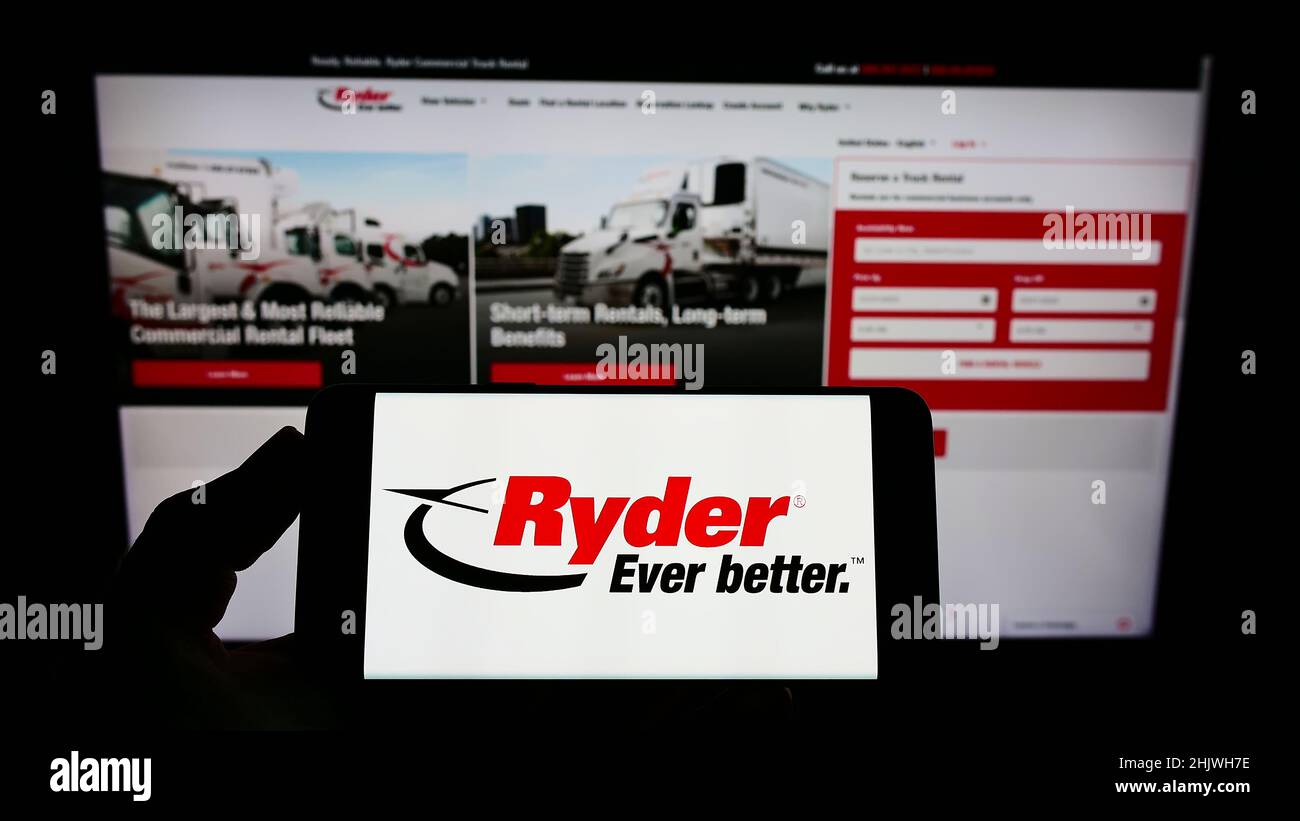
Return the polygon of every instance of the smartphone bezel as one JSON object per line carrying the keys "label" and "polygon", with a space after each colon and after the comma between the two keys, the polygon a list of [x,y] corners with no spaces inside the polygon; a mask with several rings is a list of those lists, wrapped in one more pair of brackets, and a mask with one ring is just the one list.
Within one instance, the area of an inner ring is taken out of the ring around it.
{"label": "smartphone bezel", "polygon": [[320,671],[347,681],[362,680],[374,406],[377,393],[474,394],[673,394],[688,402],[703,396],[732,395],[803,396],[863,395],[871,397],[878,666],[880,676],[904,674],[908,643],[890,638],[894,605],[930,604],[939,601],[933,438],[930,411],[918,394],[906,389],[889,387],[817,388],[811,389],[731,388],[688,391],[655,387],[591,386],[570,387],[505,384],[473,386],[367,385],[334,385],[318,393],[309,406],[306,423],[308,493],[300,521],[294,633]]}

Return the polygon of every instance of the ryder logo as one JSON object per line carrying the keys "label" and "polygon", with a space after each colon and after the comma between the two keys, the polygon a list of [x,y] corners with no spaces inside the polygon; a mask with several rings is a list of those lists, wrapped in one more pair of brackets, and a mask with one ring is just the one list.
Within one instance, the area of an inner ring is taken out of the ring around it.
{"label": "ryder logo", "polygon": [[[571,481],[561,476],[509,476],[491,543],[496,548],[560,547],[568,534],[575,546],[566,563],[585,569],[594,564],[618,531],[617,543],[630,548],[695,546],[704,549],[734,546],[741,548],[764,546],[775,523],[791,514],[791,496],[751,496],[743,500],[723,495],[706,496],[690,503],[691,477],[669,476],[661,496],[613,496],[601,499],[575,494]],[[490,478],[442,489],[388,489],[393,492],[424,500],[408,517],[404,531],[405,546],[412,557],[426,568],[453,581],[480,588],[516,592],[535,592],[569,589],[582,585],[588,575],[586,571],[554,575],[521,574],[488,569],[459,560],[430,542],[424,531],[425,516],[438,504],[487,515],[489,510],[449,498],[458,493],[497,480]],[[847,565],[804,564],[799,556],[777,556],[772,564],[743,566],[727,554],[720,565],[717,592],[844,592],[848,581],[837,581]],[[610,592],[692,592],[707,563],[640,563],[636,551],[617,556]]]}
{"label": "ryder logo", "polygon": [[[574,588],[581,584],[586,577],[586,573],[559,575],[540,575],[518,574],[492,570],[462,562],[445,553],[431,543],[425,535],[423,527],[425,517],[433,507],[429,504],[420,504],[408,518],[404,530],[404,541],[411,556],[428,569],[451,580],[471,586],[488,589],[517,592],[534,592]],[[447,497],[476,486],[494,482],[495,478],[487,478],[444,489],[388,489],[392,492],[487,515],[487,509],[454,501],[449,501]]]}
{"label": "ryder logo", "polygon": [[[762,546],[772,519],[789,514],[790,497],[750,497],[743,510],[739,500],[723,496],[705,497],[688,509],[686,505],[691,481],[690,477],[670,477],[662,497],[608,497],[597,510],[595,497],[573,496],[570,482],[562,477],[546,476],[510,477],[494,541],[495,545],[521,546],[526,523],[534,526],[534,544],[540,546],[560,546],[564,522],[561,507],[569,506],[577,547],[568,562],[572,565],[591,565],[607,543],[621,517],[624,542],[633,547],[677,546],[681,538],[698,547],[721,547],[735,540],[739,534],[741,546]],[[651,527],[650,516],[657,513],[657,521]]]}
{"label": "ryder logo", "polygon": [[401,111],[401,105],[390,101],[394,93],[390,91],[379,91],[369,87],[357,89],[346,86],[331,87],[318,90],[318,101],[324,108],[345,113],[381,111]]}

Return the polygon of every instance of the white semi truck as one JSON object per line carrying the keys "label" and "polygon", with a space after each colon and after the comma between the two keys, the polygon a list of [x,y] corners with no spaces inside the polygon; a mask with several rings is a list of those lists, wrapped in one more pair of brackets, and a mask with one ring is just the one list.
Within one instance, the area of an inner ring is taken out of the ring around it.
{"label": "white semi truck", "polygon": [[[171,298],[179,301],[268,300],[289,303],[329,296],[312,262],[288,254],[275,229],[282,198],[293,195],[297,177],[260,159],[180,154],[149,150],[111,150],[104,157],[106,195],[105,216],[110,252],[110,270],[115,292],[123,297]],[[256,230],[256,236],[224,236],[225,248],[198,248],[175,255],[156,247],[153,220],[135,225],[143,233],[142,245],[126,246],[122,230],[138,221],[139,215],[124,214],[108,198],[109,187],[126,192],[123,180],[134,179],[137,192],[150,179],[171,192],[170,219],[179,205],[184,214],[221,217],[212,225],[241,225]],[[158,276],[150,290],[131,273],[143,260],[135,258],[181,258],[189,268],[173,277],[168,288]],[[256,248],[256,258],[245,258],[244,248]]]}
{"label": "white semi truck", "polygon": [[279,216],[274,229],[289,256],[309,261],[314,265],[319,284],[329,299],[342,302],[370,302],[374,300],[358,230],[356,212],[352,209],[338,210],[323,202],[314,202]]}
{"label": "white semi truck", "polygon": [[555,282],[556,295],[570,302],[664,306],[696,297],[716,301],[734,299],[746,304],[775,300],[794,286],[803,269],[824,267],[827,259],[829,198],[828,184],[764,157],[746,161],[723,157],[646,172],[630,197],[614,205],[599,227],[562,247]]}
{"label": "white semi truck", "polygon": [[455,298],[459,283],[455,273],[449,266],[427,259],[421,247],[400,233],[383,230],[378,220],[367,217],[360,233],[372,291],[379,302],[389,308],[397,305],[427,303],[437,307],[447,307]]}

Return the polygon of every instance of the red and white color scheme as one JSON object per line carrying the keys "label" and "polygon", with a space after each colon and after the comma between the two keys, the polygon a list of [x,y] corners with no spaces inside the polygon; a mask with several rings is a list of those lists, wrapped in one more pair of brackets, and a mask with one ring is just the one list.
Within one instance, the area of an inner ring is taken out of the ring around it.
{"label": "red and white color scheme", "polygon": [[[926,160],[838,160],[836,178],[835,246],[827,327],[827,381],[834,385],[900,384],[922,393],[933,410],[1161,410],[1167,405],[1189,192],[1190,162],[955,160],[939,158]],[[1068,211],[1074,214],[1150,214],[1149,251],[1135,252],[1127,248],[1048,248],[1043,240],[1052,215]],[[884,208],[862,209],[858,203],[880,203]]]}
{"label": "red and white color scheme", "polygon": [[[548,156],[564,169],[567,157],[594,168],[647,168],[682,160],[772,158],[831,185],[827,207],[806,217],[779,207],[769,224],[786,228],[796,219],[829,228],[822,371],[826,384],[900,384],[916,388],[931,404],[935,426],[941,595],[945,601],[999,603],[1003,635],[1140,635],[1151,630],[1176,394],[1203,96],[1197,89],[957,88],[959,115],[941,111],[943,86],[665,84],[655,116],[644,116],[636,103],[645,88],[635,83],[409,79],[130,76],[97,79],[101,144],[105,149],[189,147],[218,152],[378,152],[468,155],[468,200],[510,207],[537,197],[535,182],[493,159]],[[155,504],[200,473],[213,476],[233,467],[280,424],[301,422],[302,408],[222,407],[236,390],[213,390],[213,408],[124,406],[122,415],[132,530],[138,532]],[[220,633],[235,638],[266,638],[292,630],[292,536],[243,576]],[[1043,217],[1071,209],[1080,214],[1150,214],[1154,247],[1146,260],[1121,250],[1047,249]],[[594,350],[493,360],[478,379],[570,384],[594,381]],[[370,116],[360,95],[357,116],[342,115],[319,98],[341,86],[390,94]],[[589,224],[601,214],[558,195],[546,203],[552,231],[569,216]],[[756,381],[783,351],[738,334],[754,364]],[[775,303],[768,332],[781,342],[789,332],[779,311],[797,303],[794,290]],[[638,420],[625,419],[615,445],[637,440]],[[671,250],[672,278],[687,268],[682,250]],[[1107,484],[1106,505],[1092,502],[1097,481]],[[600,208],[627,194],[620,180]],[[372,212],[368,202],[340,198],[338,203]],[[656,272],[668,263],[662,251],[651,249]],[[943,373],[945,351],[953,351],[954,373]],[[475,101],[474,105],[431,104],[446,98]],[[273,579],[279,555],[291,572]],[[590,441],[590,432],[574,434],[573,447]],[[176,100],[219,102],[179,107]],[[157,273],[157,265],[122,276]],[[467,233],[475,215],[463,213]]]}
{"label": "red and white color scheme", "polygon": [[[829,385],[901,385],[921,393],[934,412],[940,524],[941,588],[946,599],[1002,602],[1006,635],[1137,634],[1148,630],[1154,579],[1178,350],[1186,243],[1195,179],[1194,159],[936,157],[836,159],[833,252],[827,299],[825,378]],[[1150,236],[1097,237],[1122,243],[1087,242],[1074,230],[1087,216],[1095,226],[1120,215]],[[1068,243],[1045,243],[1050,225],[1065,221]],[[1106,504],[1098,504],[1094,482],[1108,483]],[[1111,571],[1126,566],[1122,580]]]}
{"label": "red and white color scheme", "polygon": [[454,299],[458,289],[458,278],[449,266],[427,259],[420,245],[406,235],[382,229],[377,219],[367,218],[359,230],[369,287],[376,300],[388,308],[410,303],[428,303],[438,307],[447,307]]}
{"label": "red and white color scheme", "polygon": [[[382,393],[375,396],[363,669],[367,678],[570,677],[876,678],[878,674],[871,406],[869,396],[699,396],[685,402],[676,396],[605,393],[537,395]],[[424,537],[458,562],[493,572],[537,576],[585,573],[580,584],[537,592],[488,589],[431,572],[412,556],[407,531],[421,500],[396,489],[458,486],[473,483],[452,497],[458,506],[436,504],[416,523]],[[777,563],[794,561],[826,569],[811,585],[777,582]],[[773,567],[770,584],[737,588],[738,567]],[[638,436],[625,436],[627,419],[658,419]],[[664,582],[672,564],[687,572],[681,584]],[[616,447],[573,447],[576,442],[618,443]]]}
{"label": "red and white color scheme", "polygon": [[[114,312],[125,318],[131,316],[127,300],[197,302],[232,299],[255,301],[261,297],[293,294],[308,298],[324,297],[326,292],[309,260],[287,254],[271,223],[282,199],[295,193],[297,180],[293,172],[273,167],[267,162],[249,157],[180,153],[134,148],[104,148],[102,159],[104,170],[121,176],[117,188],[134,189],[134,199],[105,203],[106,222],[140,220],[134,232],[109,233],[109,260]],[[225,237],[227,248],[165,254],[145,242],[159,227],[143,217],[154,216],[165,206],[210,218],[248,219],[256,234],[241,238]],[[250,259],[237,247],[240,241],[257,252]]]}

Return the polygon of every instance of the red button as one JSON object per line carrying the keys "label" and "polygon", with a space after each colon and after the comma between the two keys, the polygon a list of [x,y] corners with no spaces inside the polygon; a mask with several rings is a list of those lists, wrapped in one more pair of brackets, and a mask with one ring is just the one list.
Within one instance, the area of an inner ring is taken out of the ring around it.
{"label": "red button", "polygon": [[580,385],[584,384],[669,386],[676,384],[670,368],[665,369],[668,373],[666,378],[661,376],[651,379],[619,378],[615,376],[604,378],[598,373],[597,363],[509,363],[499,362],[491,364],[490,377],[492,383],[528,383],[540,385]]}
{"label": "red button", "polygon": [[321,362],[309,361],[165,360],[134,360],[132,364],[134,386],[142,388],[156,387],[249,388],[319,388],[322,384]]}

